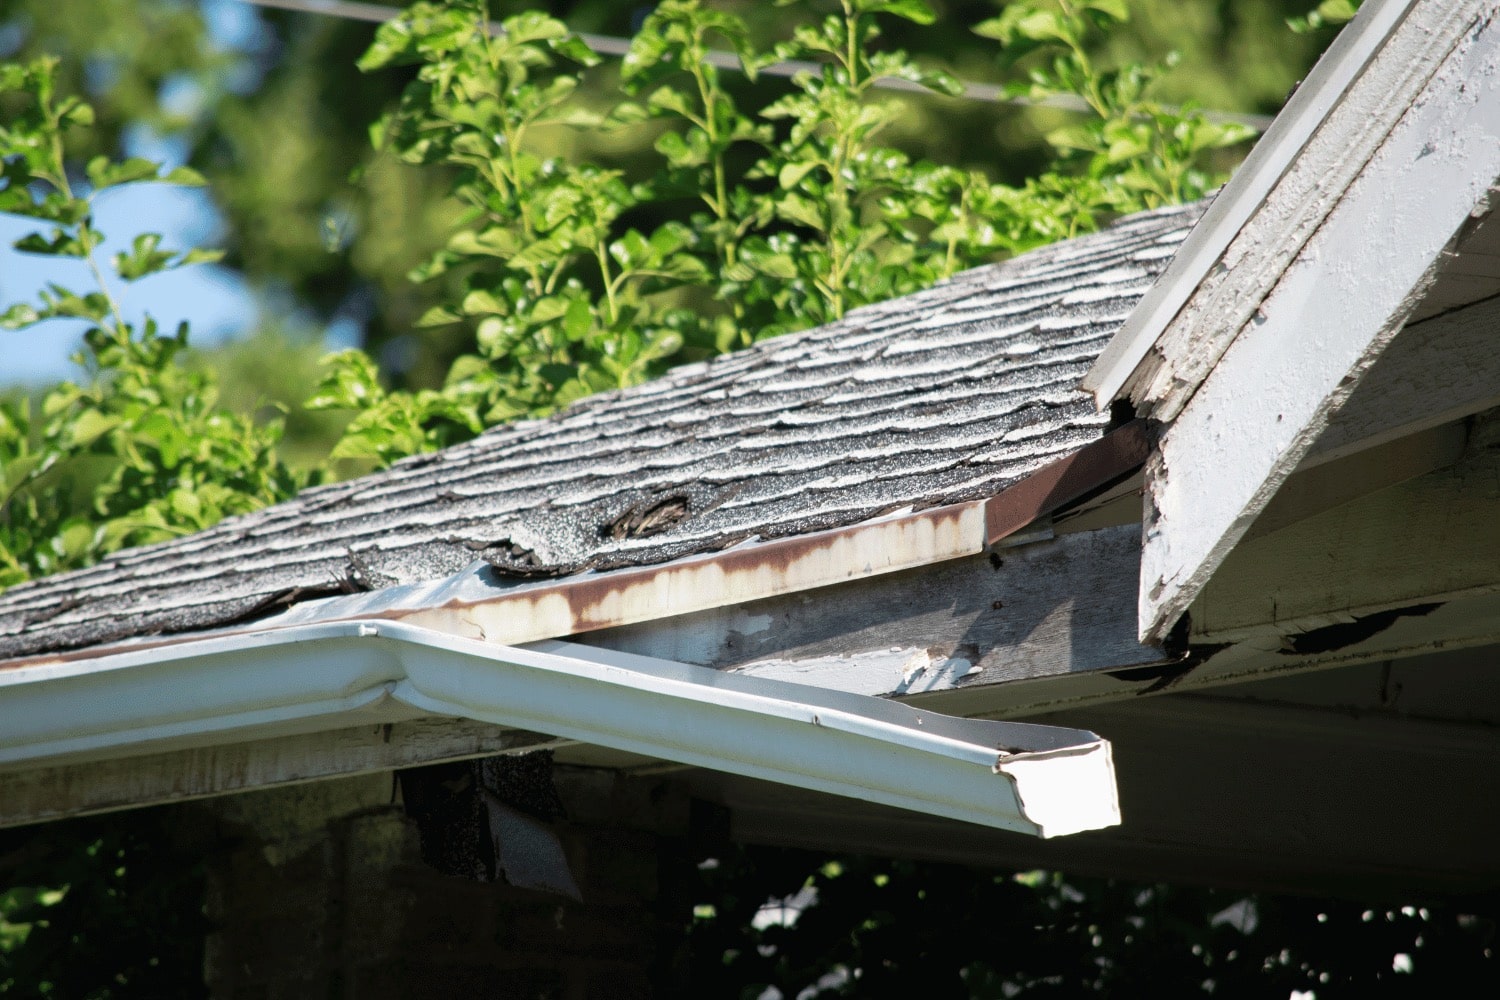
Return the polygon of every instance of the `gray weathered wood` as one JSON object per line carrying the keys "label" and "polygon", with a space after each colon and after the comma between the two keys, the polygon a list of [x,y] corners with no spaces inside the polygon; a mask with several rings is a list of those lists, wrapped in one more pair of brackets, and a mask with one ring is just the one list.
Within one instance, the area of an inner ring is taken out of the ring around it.
{"label": "gray weathered wood", "polygon": [[[1490,14],[1485,0],[1421,0],[1382,5],[1342,33],[1230,184],[1220,194],[1179,257],[1087,377],[1084,385],[1099,391],[1099,404],[1128,394],[1142,414],[1164,421],[1173,419],[1251,323],[1287,270],[1316,268],[1365,283],[1365,302],[1323,292],[1323,297],[1354,314],[1392,289],[1393,272],[1370,267],[1365,260],[1330,253],[1319,241],[1338,205],[1350,195],[1365,199],[1364,214],[1372,218],[1382,213],[1367,203],[1397,198],[1410,212],[1399,233],[1378,245],[1346,241],[1338,250],[1368,256],[1384,253],[1419,258],[1420,271],[1454,232],[1427,203],[1453,195],[1458,185],[1402,185],[1375,178],[1392,134],[1418,138],[1464,133],[1411,121],[1414,110],[1437,115],[1474,98],[1432,93],[1435,74],[1441,86],[1465,82],[1457,72],[1444,77],[1456,44],[1492,45],[1482,26]],[[1452,141],[1422,151],[1418,172],[1486,143]],[[1435,248],[1427,242],[1434,225],[1441,231]],[[1317,326],[1319,338],[1333,331]]]}
{"label": "gray weathered wood", "polygon": [[1139,527],[1124,525],[1077,533],[1001,551],[995,566],[987,556],[964,558],[884,577],[662,621],[592,633],[584,640],[594,645],[866,694],[893,695],[928,693],[1134,666],[1161,661],[1161,651],[1139,645],[1135,637],[1134,602],[1139,552]]}
{"label": "gray weathered wood", "polygon": [[1290,477],[1246,532],[1240,543],[1264,535],[1356,499],[1421,475],[1451,466],[1463,457],[1468,438],[1467,429],[1461,422],[1427,428],[1397,439],[1359,450],[1328,462],[1306,463]]}
{"label": "gray weathered wood", "polygon": [[349,776],[447,760],[455,760],[559,743],[551,737],[466,720],[433,718],[122,758],[108,761],[60,764],[51,767],[0,771],[0,827],[10,826],[316,780],[336,776]]}
{"label": "gray weathered wood", "polygon": [[[1500,168],[1500,103],[1500,46],[1484,4],[1419,3],[1358,84],[1363,91],[1388,61],[1413,86],[1393,89],[1400,121],[1370,130],[1352,95],[1334,109],[1307,147],[1332,145],[1328,171],[1304,150],[1245,230],[1267,226],[1264,244],[1247,243],[1243,255],[1227,254],[1213,290],[1208,281],[1173,320],[1183,338],[1178,349],[1163,348],[1174,363],[1156,388],[1133,397],[1148,415],[1171,420],[1147,474],[1151,507],[1142,561],[1141,635],[1160,639],[1178,620],[1306,453],[1359,379],[1399,331],[1438,268],[1444,251],[1475,211],[1484,211]],[[1370,156],[1350,156],[1350,137],[1368,132],[1377,141]],[[1304,213],[1304,199],[1289,199],[1297,185],[1317,187],[1318,212]],[[1275,223],[1283,208],[1315,225],[1302,233]],[[1421,58],[1393,58],[1404,38]],[[1219,332],[1228,335],[1221,357],[1209,348]]]}

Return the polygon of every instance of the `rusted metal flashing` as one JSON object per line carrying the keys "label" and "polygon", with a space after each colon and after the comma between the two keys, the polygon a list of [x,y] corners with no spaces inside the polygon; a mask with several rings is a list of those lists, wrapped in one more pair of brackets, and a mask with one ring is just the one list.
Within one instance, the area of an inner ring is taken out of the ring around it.
{"label": "rusted metal flashing", "polygon": [[986,544],[992,545],[1039,519],[1079,500],[1141,467],[1150,451],[1153,439],[1146,420],[1137,419],[1127,422],[1098,440],[1046,466],[985,502]]}
{"label": "rusted metal flashing", "polygon": [[276,616],[221,629],[150,638],[6,661],[0,669],[15,669],[41,663],[78,662],[125,650],[149,649],[205,637],[259,634],[288,626],[375,618],[418,625],[451,634],[511,645],[584,633],[831,586],[980,553],[1035,521],[1133,472],[1145,459],[1151,440],[1145,421],[1132,421],[1072,454],[1045,466],[989,499],[896,513],[848,527],[752,543],[660,564],[495,587],[494,578],[469,570],[447,581],[329,598],[300,604]]}

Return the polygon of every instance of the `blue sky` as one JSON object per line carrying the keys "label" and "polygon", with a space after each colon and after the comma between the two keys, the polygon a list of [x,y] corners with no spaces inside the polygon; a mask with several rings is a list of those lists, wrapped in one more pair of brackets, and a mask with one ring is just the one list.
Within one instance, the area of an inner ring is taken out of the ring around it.
{"label": "blue sky", "polygon": [[[257,322],[257,305],[247,285],[237,273],[224,267],[202,265],[154,276],[130,285],[115,280],[111,288],[118,296],[127,319],[138,322],[148,312],[165,329],[174,329],[181,320],[190,321],[193,343],[204,346],[249,332]],[[104,192],[97,202],[96,223],[107,239],[101,250],[101,263],[141,232],[162,232],[164,248],[180,249],[213,243],[221,222],[208,196],[199,189],[139,184]],[[22,330],[0,330],[0,385],[49,383],[78,375],[68,356],[78,349],[85,324],[78,321],[54,320]],[[18,301],[35,301],[36,292],[50,281],[78,291],[92,291],[94,282],[85,263],[18,253],[10,247],[15,240],[42,227],[34,220],[0,214],[0,311]]]}
{"label": "blue sky", "polygon": [[[190,322],[192,342],[203,347],[251,332],[259,322],[259,308],[250,288],[238,273],[225,267],[200,265],[126,284],[117,281],[112,285],[127,319],[137,323],[148,313],[165,329],[173,329],[183,320]],[[97,200],[95,222],[107,238],[100,256],[101,264],[142,232],[162,233],[165,248],[178,249],[216,245],[223,221],[208,195],[202,190],[155,184],[136,184],[106,191]],[[58,319],[20,331],[0,330],[0,387],[17,384],[46,384],[79,374],[68,357],[78,349],[86,324]],[[92,277],[84,263],[17,253],[11,245],[27,233],[45,228],[36,221],[0,214],[0,312],[19,301],[35,302],[37,291],[50,281],[83,293],[94,289]],[[265,43],[263,26],[256,8],[233,0],[200,0],[212,44],[221,51],[249,52]],[[127,134],[127,154],[164,162],[168,168],[182,164],[182,145],[135,131]],[[201,96],[191,87],[170,83],[160,98],[170,110],[185,114]]]}

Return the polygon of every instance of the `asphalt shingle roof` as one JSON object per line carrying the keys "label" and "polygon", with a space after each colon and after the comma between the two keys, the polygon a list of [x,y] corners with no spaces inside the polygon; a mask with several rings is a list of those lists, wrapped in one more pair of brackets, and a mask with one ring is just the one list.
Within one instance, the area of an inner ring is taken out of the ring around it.
{"label": "asphalt shingle roof", "polygon": [[1100,435],[1107,422],[1077,384],[1139,297],[1167,264],[1203,208],[1201,204],[1134,215],[1103,231],[970,271],[924,292],[854,311],[835,324],[778,338],[708,362],[678,368],[652,383],[585,399],[552,418],[497,427],[460,446],[411,458],[374,474],[328,486],[185,538],[116,553],[96,566],[24,584],[0,595],[0,658],[91,646],[125,638],[214,627],[279,608],[302,597],[439,579],[482,557],[503,573],[562,575],[593,569],[662,562],[739,543],[845,525],[908,506],[922,507],[988,496]]}

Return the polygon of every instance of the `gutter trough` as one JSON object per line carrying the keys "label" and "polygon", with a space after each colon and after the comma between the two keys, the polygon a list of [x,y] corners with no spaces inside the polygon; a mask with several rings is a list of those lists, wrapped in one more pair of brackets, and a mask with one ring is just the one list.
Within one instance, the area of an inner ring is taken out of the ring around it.
{"label": "gutter trough", "polygon": [[190,742],[224,743],[284,726],[320,729],[371,719],[448,716],[531,730],[620,750],[1044,837],[1115,825],[1120,819],[1109,743],[1088,731],[945,716],[889,701],[556,641],[526,647],[503,646],[391,621],[354,621],[285,627],[122,652],[85,661],[54,661],[0,672],[0,770],[124,757]]}

